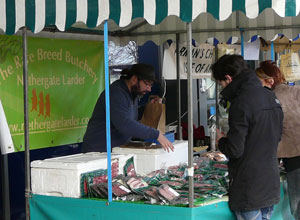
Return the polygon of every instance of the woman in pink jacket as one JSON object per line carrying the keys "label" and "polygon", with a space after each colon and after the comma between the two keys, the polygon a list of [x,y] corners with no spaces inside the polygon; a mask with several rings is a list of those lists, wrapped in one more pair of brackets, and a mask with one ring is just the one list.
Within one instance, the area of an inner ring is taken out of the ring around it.
{"label": "woman in pink jacket", "polygon": [[269,60],[260,63],[260,67],[256,69],[256,73],[262,82],[263,86],[273,89],[281,104],[284,115],[283,124],[283,132],[281,141],[278,147],[278,158],[282,158],[287,175],[288,192],[291,211],[296,220],[300,220],[300,140],[299,136],[300,124],[300,86],[291,86],[284,84],[285,79],[282,73],[275,63]]}

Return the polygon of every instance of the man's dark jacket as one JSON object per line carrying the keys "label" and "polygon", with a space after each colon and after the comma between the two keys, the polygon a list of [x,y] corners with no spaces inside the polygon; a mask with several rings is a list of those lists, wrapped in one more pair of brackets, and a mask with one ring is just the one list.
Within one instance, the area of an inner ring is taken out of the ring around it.
{"label": "man's dark jacket", "polygon": [[[137,122],[138,114],[138,97],[133,97],[129,90],[127,85],[124,80],[121,79],[114,82],[110,87],[110,104],[111,126],[111,146],[114,147],[126,144],[133,137],[144,139],[157,139],[159,134],[158,130],[149,127]],[[83,152],[106,152],[106,129],[105,92],[103,91],[97,102],[87,128],[83,141]]]}
{"label": "man's dark jacket", "polygon": [[228,167],[230,180],[229,187],[229,205],[232,210],[240,210],[249,211],[271,206],[279,202],[280,198],[280,179],[277,158],[277,150],[278,144],[281,138],[283,114],[280,104],[274,93],[269,89],[262,87],[261,83],[253,71],[242,73],[235,77],[231,83],[225,87],[221,93],[224,98],[230,101],[229,118],[229,130],[226,137],[220,139],[218,147],[229,159]]}

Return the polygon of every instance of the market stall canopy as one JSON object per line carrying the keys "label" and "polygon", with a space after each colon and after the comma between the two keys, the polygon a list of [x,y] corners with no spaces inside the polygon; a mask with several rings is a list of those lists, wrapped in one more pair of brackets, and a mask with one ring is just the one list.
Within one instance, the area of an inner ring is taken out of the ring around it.
{"label": "market stall canopy", "polygon": [[[26,26],[33,32],[37,33],[41,31],[46,27],[53,25],[60,31],[64,31],[76,26],[76,30],[83,28],[93,28],[96,30],[103,30],[103,20],[110,20],[109,25],[110,34],[116,36],[120,36],[120,43],[125,44],[130,40],[135,40],[138,44],[142,44],[150,39],[159,45],[166,40],[175,38],[175,33],[182,33],[183,37],[185,32],[185,22],[193,22],[193,38],[200,43],[205,41],[209,37],[215,37],[221,42],[225,42],[232,36],[240,36],[240,31],[243,31],[245,40],[247,40],[253,35],[258,34],[268,40],[273,38],[275,34],[281,33],[289,38],[293,38],[299,33],[300,23],[298,16],[300,8],[300,0],[25,0],[0,0],[0,12],[2,16],[0,20],[0,28],[7,34],[15,34],[21,27]],[[184,36],[181,41],[185,41]]]}
{"label": "market stall canopy", "polygon": [[[234,12],[224,21],[217,20],[210,14],[200,14],[192,23],[193,39],[200,43],[206,42],[208,38],[213,37],[219,42],[226,43],[232,37],[237,37],[239,43],[241,40],[241,30],[243,33],[244,41],[250,40],[253,36],[258,35],[267,40],[273,40],[278,33],[285,35],[288,38],[295,38],[300,32],[300,16],[292,17],[281,17],[275,13],[273,9],[265,9],[259,16],[254,19],[248,19],[246,14],[238,12]],[[176,33],[180,33],[180,38],[182,42],[186,42],[185,27],[185,23],[175,16],[169,16],[158,25],[152,26],[148,24],[145,24],[134,30],[129,32],[125,30],[115,33],[121,36],[121,44],[125,44],[130,40],[135,40],[139,46],[150,40],[159,45],[169,39],[176,40]]]}

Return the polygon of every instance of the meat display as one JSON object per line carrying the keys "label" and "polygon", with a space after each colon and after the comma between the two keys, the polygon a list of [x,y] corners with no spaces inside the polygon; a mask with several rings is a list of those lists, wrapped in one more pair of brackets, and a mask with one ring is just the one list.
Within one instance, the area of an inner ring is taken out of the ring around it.
{"label": "meat display", "polygon": [[[124,175],[118,175],[119,172],[118,167],[118,160],[112,161],[112,187],[113,199],[117,200],[136,201],[142,201],[145,203],[165,205],[188,205],[189,190],[188,175],[188,168],[186,164],[182,164],[154,171],[144,176],[138,176],[135,171],[134,163],[134,159],[130,158],[126,163],[123,169],[124,171]],[[200,204],[206,201],[209,201],[215,198],[219,198],[227,194],[228,190],[228,182],[229,184],[227,161],[217,160],[214,158],[224,158],[220,153],[213,152],[213,153],[205,155],[208,157],[198,157],[194,158],[194,204]],[[82,197],[93,197],[106,199],[108,194],[107,181],[107,170],[98,170],[96,171],[82,174]]]}

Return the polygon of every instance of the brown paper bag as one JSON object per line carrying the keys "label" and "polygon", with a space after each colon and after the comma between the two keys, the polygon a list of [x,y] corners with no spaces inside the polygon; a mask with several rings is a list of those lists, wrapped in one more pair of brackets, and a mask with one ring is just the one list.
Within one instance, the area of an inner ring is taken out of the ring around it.
{"label": "brown paper bag", "polygon": [[143,124],[159,130],[162,134],[165,134],[165,126],[166,122],[165,109],[165,104],[157,102],[153,103],[150,100],[151,96],[149,99],[149,101],[146,105],[142,116],[141,123]]}
{"label": "brown paper bag", "polygon": [[300,80],[300,63],[299,54],[297,53],[287,53],[289,54],[285,54],[281,55],[280,69],[282,72],[287,82],[288,81],[296,81]]}

